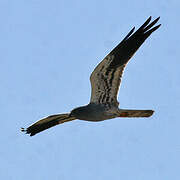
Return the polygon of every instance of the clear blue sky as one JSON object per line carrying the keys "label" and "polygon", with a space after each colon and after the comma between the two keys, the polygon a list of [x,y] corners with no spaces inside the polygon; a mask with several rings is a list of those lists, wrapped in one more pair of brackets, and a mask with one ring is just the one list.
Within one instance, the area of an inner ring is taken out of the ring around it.
{"label": "clear blue sky", "polygon": [[[180,27],[179,19],[180,15],[180,4],[178,0],[125,1],[113,0],[109,1],[95,0],[88,1],[78,0],[70,1],[54,0],[50,1],[44,0],[21,0],[17,1],[9,0],[0,0],[0,84],[0,110],[1,114],[0,139],[0,179],[9,180],[88,180],[171,180],[179,180],[180,174],[180,120],[179,116],[180,106],[180,60],[179,49],[180,39],[179,35]],[[64,112],[69,112],[72,108],[88,103],[90,96],[90,86],[89,77],[91,72],[110,50],[117,45],[133,26],[139,27],[151,14],[154,19],[161,15],[160,23],[163,25],[146,41],[129,63],[125,71],[118,99],[122,108],[155,109],[155,113],[150,119],[123,119],[119,118],[98,123],[84,122],[79,120],[54,127],[35,136],[31,137],[20,132],[20,127],[26,127],[44,116]]]}

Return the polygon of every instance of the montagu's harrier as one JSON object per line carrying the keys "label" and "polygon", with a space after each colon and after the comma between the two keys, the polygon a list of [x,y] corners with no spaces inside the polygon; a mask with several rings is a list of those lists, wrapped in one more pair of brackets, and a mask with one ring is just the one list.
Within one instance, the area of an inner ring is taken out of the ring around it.
{"label": "montagu's harrier", "polygon": [[135,27],[130,31],[127,35],[100,63],[91,74],[90,78],[92,90],[91,91],[91,97],[90,102],[88,105],[80,107],[73,109],[70,113],[53,115],[47,117],[43,119],[38,121],[30,126],[26,129],[22,128],[21,130],[32,136],[42,131],[51,127],[59,124],[77,119],[81,120],[97,122],[118,117],[149,117],[153,114],[154,110],[139,110],[119,109],[118,106],[117,96],[120,83],[124,68],[128,62],[134,54],[143,43],[151,34],[153,32],[159,28],[161,24],[154,27],[152,27],[156,24],[160,17],[159,17],[150,23],[152,17],[149,17],[143,25],[134,33]]}

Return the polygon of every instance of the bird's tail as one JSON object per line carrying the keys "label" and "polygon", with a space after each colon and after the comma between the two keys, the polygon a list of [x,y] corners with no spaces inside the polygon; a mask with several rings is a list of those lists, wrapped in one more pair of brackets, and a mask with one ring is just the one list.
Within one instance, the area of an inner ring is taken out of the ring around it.
{"label": "bird's tail", "polygon": [[65,122],[71,121],[77,119],[71,116],[68,115],[70,114],[58,114],[56,115],[52,115],[42,119],[33,124],[26,129],[25,128],[21,128],[21,131],[25,132],[31,136],[32,136],[40,132],[52,127],[56,125],[61,124]]}
{"label": "bird's tail", "polygon": [[155,112],[152,110],[130,110],[126,109],[128,110],[124,109],[120,109],[119,112],[119,117],[128,117],[126,118],[135,117],[148,117],[153,116],[151,115]]}

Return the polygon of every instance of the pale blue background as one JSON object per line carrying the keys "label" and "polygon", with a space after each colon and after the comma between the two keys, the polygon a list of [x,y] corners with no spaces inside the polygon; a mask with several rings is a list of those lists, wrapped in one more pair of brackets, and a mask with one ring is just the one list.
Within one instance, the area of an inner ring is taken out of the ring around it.
{"label": "pale blue background", "polygon": [[[178,0],[125,1],[113,0],[109,1],[95,0],[88,1],[78,0],[71,1],[53,0],[49,1],[45,0],[0,0],[0,111],[1,115],[0,136],[0,180],[7,180],[120,180],[180,180],[180,120],[179,116],[180,106],[180,60],[179,49],[180,39],[179,35],[180,29],[180,4]],[[108,52],[117,45],[133,26],[139,27],[151,14],[154,19],[161,15],[160,23],[162,24],[161,28],[150,37],[138,51],[126,68],[119,96],[120,105],[124,108],[155,109],[155,114],[149,119],[117,119],[96,123],[76,121],[57,126],[35,136],[31,137],[20,132],[20,128],[29,126],[30,124],[47,115],[70,111],[74,107],[88,103],[90,96],[90,87],[89,76],[92,71]]]}

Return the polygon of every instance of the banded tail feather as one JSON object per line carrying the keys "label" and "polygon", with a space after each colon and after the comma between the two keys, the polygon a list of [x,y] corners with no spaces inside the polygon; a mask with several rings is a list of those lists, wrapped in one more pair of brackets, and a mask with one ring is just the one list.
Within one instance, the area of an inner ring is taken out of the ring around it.
{"label": "banded tail feather", "polygon": [[153,116],[151,115],[155,112],[152,110],[131,110],[121,109],[119,113],[119,117],[120,117],[135,118],[133,117],[137,118],[144,117],[148,117]]}

